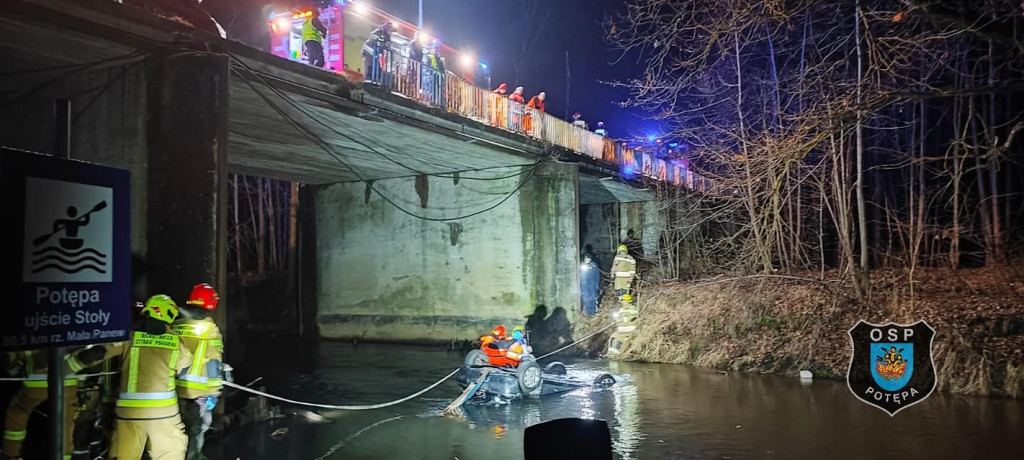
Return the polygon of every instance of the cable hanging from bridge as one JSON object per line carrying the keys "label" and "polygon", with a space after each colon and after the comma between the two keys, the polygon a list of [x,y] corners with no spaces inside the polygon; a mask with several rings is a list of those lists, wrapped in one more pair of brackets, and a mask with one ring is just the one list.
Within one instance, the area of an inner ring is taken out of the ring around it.
{"label": "cable hanging from bridge", "polygon": [[[529,175],[518,184],[510,193],[493,205],[478,211],[464,215],[454,217],[440,218],[419,215],[406,209],[375,187],[372,180],[364,177],[353,167],[341,158],[330,146],[327,142],[294,119],[258,89],[255,84],[239,71],[237,67],[230,69],[257,94],[262,100],[306,138],[312,141],[327,154],[357,177],[359,181],[365,183],[369,189],[379,196],[386,202],[401,212],[412,217],[426,221],[441,222],[448,222],[470,218],[490,211],[503,204],[518,192],[528,182],[533,179],[536,169],[541,160],[534,164],[529,170]],[[252,70],[243,65],[246,70],[273,91],[278,92]],[[302,112],[305,116],[313,118],[308,113]]]}

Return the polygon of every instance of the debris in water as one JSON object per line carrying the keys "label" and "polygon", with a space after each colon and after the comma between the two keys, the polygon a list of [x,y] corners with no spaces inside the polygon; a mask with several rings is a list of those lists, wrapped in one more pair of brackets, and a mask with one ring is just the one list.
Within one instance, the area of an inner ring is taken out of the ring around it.
{"label": "debris in water", "polygon": [[742,425],[736,425],[735,429],[736,428],[739,429],[740,427],[741,429]]}
{"label": "debris in water", "polygon": [[271,435],[272,440],[273,439],[278,440],[282,438],[287,434],[288,430],[288,428],[278,428],[278,429],[274,431]]}
{"label": "debris in water", "polygon": [[297,410],[292,413],[299,417],[301,417],[313,423],[329,423],[330,421],[327,417],[315,412],[307,410]]}
{"label": "debris in water", "polygon": [[813,379],[813,375],[810,371],[806,370],[802,370],[799,374],[800,378],[808,380]]}

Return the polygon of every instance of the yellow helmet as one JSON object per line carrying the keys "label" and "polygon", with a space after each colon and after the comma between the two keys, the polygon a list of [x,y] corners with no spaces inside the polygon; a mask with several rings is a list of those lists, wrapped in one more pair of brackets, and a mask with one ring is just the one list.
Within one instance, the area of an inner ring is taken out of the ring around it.
{"label": "yellow helmet", "polygon": [[633,299],[631,295],[629,294],[626,294],[622,295],[621,299],[626,302],[632,302]]}
{"label": "yellow helmet", "polygon": [[142,312],[147,314],[151,317],[169,324],[173,323],[178,316],[179,310],[175,302],[168,295],[158,294],[147,299]]}
{"label": "yellow helmet", "polygon": [[525,332],[525,330],[524,326],[520,325],[516,325],[512,330],[513,333],[517,331],[524,332]]}
{"label": "yellow helmet", "polygon": [[617,248],[617,252],[627,252],[628,250],[627,246],[624,244],[620,244]]}

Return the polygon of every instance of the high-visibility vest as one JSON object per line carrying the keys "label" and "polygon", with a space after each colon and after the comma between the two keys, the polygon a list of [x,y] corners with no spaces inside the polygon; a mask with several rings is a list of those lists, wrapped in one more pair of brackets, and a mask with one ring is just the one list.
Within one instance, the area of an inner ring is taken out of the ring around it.
{"label": "high-visibility vest", "polygon": [[[46,350],[35,350],[33,351],[19,352],[15,354],[15,360],[21,361],[24,374],[23,386],[30,388],[48,388],[48,363]],[[81,369],[76,369],[72,366],[68,365],[65,370],[65,374],[64,386],[74,386],[78,384],[78,380],[74,374]]]}
{"label": "high-visibility vest", "polygon": [[177,395],[175,391],[175,374],[189,365],[192,359],[191,353],[184,346],[176,334],[168,333],[157,335],[135,331],[122,356],[120,383],[121,392],[115,404],[115,410],[118,417],[125,419],[159,419],[172,417],[178,414]]}
{"label": "high-visibility vest", "polygon": [[[176,381],[177,393],[180,398],[194,399],[204,396],[220,394],[222,384],[222,380],[219,369],[219,364],[222,358],[223,350],[222,336],[216,323],[209,317],[201,320],[181,318],[172,325],[172,331],[178,335],[193,356],[191,365],[178,374]],[[209,375],[209,364],[212,360],[218,368],[214,376]]]}
{"label": "high-visibility vest", "polygon": [[315,41],[321,44],[323,39],[323,34],[313,26],[313,22],[314,18],[311,18],[304,22],[302,29],[302,38],[303,42],[310,41]]}

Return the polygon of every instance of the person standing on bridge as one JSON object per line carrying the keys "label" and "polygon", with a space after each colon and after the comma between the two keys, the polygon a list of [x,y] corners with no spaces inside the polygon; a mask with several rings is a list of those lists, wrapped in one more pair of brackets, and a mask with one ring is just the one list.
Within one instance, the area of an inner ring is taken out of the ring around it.
{"label": "person standing on bridge", "polygon": [[364,43],[362,49],[364,80],[380,84],[387,85],[385,72],[388,68],[391,56],[391,33],[394,27],[389,20],[373,30]]}
{"label": "person standing on bridge", "polygon": [[572,116],[572,125],[585,130],[589,128],[587,124],[581,117],[580,112],[575,112]]}
{"label": "person standing on bridge", "polygon": [[603,121],[599,121],[596,126],[594,133],[599,135],[603,137],[607,137],[607,132],[604,125]]}
{"label": "person standing on bridge", "polygon": [[206,433],[212,424],[212,414],[221,392],[223,369],[222,361],[223,349],[222,335],[211,316],[219,301],[219,296],[212,286],[205,282],[194,286],[179,318],[172,324],[171,328],[193,355],[192,364],[178,375],[175,382],[178,396],[178,403],[188,440],[186,460],[198,460],[204,458],[202,451]]}
{"label": "person standing on bridge", "polygon": [[546,111],[544,102],[546,98],[546,92],[541,92],[531,98],[527,105],[526,116],[524,120],[524,127],[525,131],[535,137],[541,137],[543,123],[540,114]]}
{"label": "person standing on bridge", "polygon": [[490,104],[489,108],[491,125],[496,127],[505,125],[507,123],[505,119],[506,109],[507,103],[505,97],[507,90],[507,84],[503,82],[489,95],[490,100]]}
{"label": "person standing on bridge", "polygon": [[312,10],[312,14],[304,23],[302,27],[302,38],[309,64],[318,68],[323,68],[325,64],[323,45],[323,40],[327,33],[327,29],[320,20],[320,14],[319,9],[314,7]]}
{"label": "person standing on bridge", "polygon": [[636,261],[629,253],[626,244],[620,244],[617,249],[617,253],[615,257],[611,270],[614,280],[613,289],[621,296],[630,294],[631,285],[636,274]]}
{"label": "person standing on bridge", "polygon": [[509,97],[509,110],[511,113],[509,130],[516,132],[523,132],[523,115],[525,99],[523,95],[525,87],[517,86]]}

